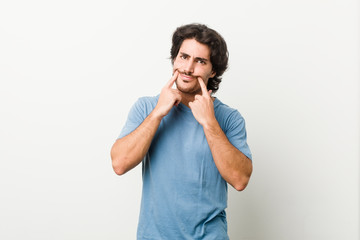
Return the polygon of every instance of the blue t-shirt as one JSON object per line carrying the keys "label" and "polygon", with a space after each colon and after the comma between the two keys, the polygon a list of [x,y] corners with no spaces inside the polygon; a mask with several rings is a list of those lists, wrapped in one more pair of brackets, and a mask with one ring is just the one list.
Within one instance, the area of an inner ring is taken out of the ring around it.
{"label": "blue t-shirt", "polygon": [[[137,238],[143,240],[155,240],[166,239],[177,240],[214,239],[219,240],[228,239],[225,208],[227,207],[227,183],[220,174],[215,164],[202,127],[195,119],[190,109],[182,104],[173,107],[169,113],[163,118],[150,146],[149,150],[142,162],[143,185],[141,207],[137,234]],[[244,120],[238,111],[229,107],[216,98],[214,102],[215,116],[225,134],[231,143],[249,158],[251,159],[251,153],[246,141],[246,133]],[[137,128],[156,106],[159,96],[140,98],[131,109],[126,123],[119,138],[126,136]]]}

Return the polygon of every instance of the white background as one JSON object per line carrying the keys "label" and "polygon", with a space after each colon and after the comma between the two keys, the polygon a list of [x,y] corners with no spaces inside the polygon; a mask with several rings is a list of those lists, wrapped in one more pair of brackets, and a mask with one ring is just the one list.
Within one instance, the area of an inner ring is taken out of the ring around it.
{"label": "white background", "polygon": [[10,1],[0,2],[0,122],[0,239],[135,239],[141,192],[141,171],[140,166],[120,178],[112,172],[109,150],[125,122],[130,107],[139,96],[156,95],[171,76],[171,65],[169,60],[172,32],[180,25],[195,22],[204,23],[220,32],[227,41],[230,54],[230,65],[216,96],[224,102],[240,111],[246,120],[249,144],[253,152],[254,172],[248,188],[240,193],[229,188],[228,222],[230,239],[259,240],[353,240],[359,239],[359,46],[359,3],[354,0],[330,0],[176,1]]}

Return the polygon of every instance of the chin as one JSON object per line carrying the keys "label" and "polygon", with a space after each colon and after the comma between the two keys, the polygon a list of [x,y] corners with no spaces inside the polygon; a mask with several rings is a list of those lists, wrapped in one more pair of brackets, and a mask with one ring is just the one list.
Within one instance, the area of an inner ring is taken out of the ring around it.
{"label": "chin", "polygon": [[198,93],[199,89],[198,86],[190,83],[185,83],[181,81],[183,80],[177,80],[176,82],[176,86],[179,91],[183,93],[190,94],[194,94]]}
{"label": "chin", "polygon": [[187,94],[194,94],[194,95],[199,93],[201,89],[195,87],[189,88],[191,87],[186,88],[185,86],[185,88],[181,86],[177,86],[177,89],[181,92]]}

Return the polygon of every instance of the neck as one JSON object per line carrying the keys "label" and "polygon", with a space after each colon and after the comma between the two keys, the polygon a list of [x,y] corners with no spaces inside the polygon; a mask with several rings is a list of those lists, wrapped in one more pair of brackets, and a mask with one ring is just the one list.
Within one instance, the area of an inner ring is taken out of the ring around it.
{"label": "neck", "polygon": [[189,107],[189,102],[195,101],[194,100],[196,94],[185,93],[181,93],[181,103],[188,107]]}
{"label": "neck", "polygon": [[[185,93],[181,92],[181,98],[182,96],[181,103],[183,104],[188,107],[189,107],[189,103],[194,101],[195,95],[201,95],[201,91],[200,93],[193,94],[195,93]],[[216,100],[214,99],[216,98],[211,96],[212,101]]]}

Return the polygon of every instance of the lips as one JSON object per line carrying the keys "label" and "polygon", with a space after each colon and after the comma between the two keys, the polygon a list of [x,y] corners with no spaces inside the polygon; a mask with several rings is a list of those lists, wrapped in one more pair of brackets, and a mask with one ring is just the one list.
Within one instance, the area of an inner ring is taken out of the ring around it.
{"label": "lips", "polygon": [[180,75],[182,80],[185,81],[190,81],[194,79],[192,76],[181,73]]}

